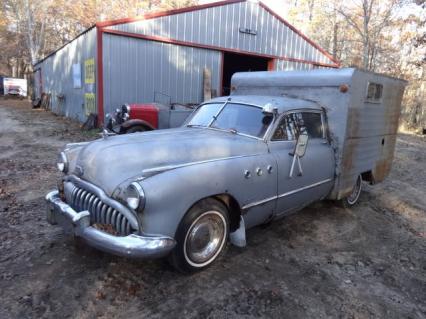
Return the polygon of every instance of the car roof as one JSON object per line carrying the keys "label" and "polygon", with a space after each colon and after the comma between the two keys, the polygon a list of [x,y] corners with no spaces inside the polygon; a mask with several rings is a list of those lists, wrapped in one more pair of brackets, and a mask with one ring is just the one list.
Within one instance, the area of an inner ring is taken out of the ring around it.
{"label": "car roof", "polygon": [[294,98],[285,96],[281,97],[273,96],[249,95],[233,95],[229,96],[226,96],[215,98],[205,103],[224,102],[228,100],[237,103],[251,104],[256,106],[263,107],[268,104],[272,104],[274,107],[277,107],[278,113],[283,113],[290,110],[297,109],[308,109],[321,110],[321,106],[313,101],[298,98]]}

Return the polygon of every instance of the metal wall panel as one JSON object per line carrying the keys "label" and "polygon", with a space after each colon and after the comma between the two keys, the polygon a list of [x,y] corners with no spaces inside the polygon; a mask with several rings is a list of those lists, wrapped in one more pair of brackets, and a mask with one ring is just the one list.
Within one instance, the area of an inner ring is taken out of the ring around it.
{"label": "metal wall panel", "polygon": [[301,70],[310,70],[316,68],[318,68],[311,64],[308,64],[299,62],[295,62],[283,60],[278,60],[276,64],[276,71],[282,71]]}
{"label": "metal wall panel", "polygon": [[[61,49],[41,62],[35,65],[35,69],[40,68],[42,73],[42,82],[43,92],[51,93],[51,105],[52,111],[58,114],[73,118],[80,121],[85,121],[86,117],[84,105],[84,97],[85,93],[92,93],[96,94],[96,85],[85,85],[84,80],[84,60],[93,58],[96,66],[96,28],[93,28],[65,46]],[[73,79],[72,65],[78,63],[81,65],[81,88],[74,88]],[[58,95],[63,95],[65,99],[59,99]]]}
{"label": "metal wall panel", "polygon": [[[307,60],[321,63],[334,64],[329,58],[263,8],[257,3],[247,1],[243,2],[214,7],[152,19],[121,24],[109,27],[111,29],[127,32],[153,36],[161,36],[183,41],[246,51],[256,53],[274,55]],[[257,31],[257,36],[239,32],[239,28],[247,28]]]}
{"label": "metal wall panel", "polygon": [[112,111],[119,106],[125,103],[144,103],[156,101],[166,103],[198,103],[202,101],[203,87],[203,68],[211,69],[212,77],[212,88],[218,92],[220,85],[221,53],[217,51],[182,46],[108,34],[103,34],[104,86],[104,106],[105,114]]}

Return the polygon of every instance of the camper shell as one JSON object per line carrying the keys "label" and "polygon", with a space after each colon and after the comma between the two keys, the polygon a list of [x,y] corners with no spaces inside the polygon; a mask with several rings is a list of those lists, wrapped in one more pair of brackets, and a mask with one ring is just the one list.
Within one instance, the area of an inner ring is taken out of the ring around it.
{"label": "camper shell", "polygon": [[350,194],[357,177],[362,174],[363,179],[372,183],[380,182],[389,174],[393,159],[402,99],[406,81],[388,76],[352,68],[341,69],[322,69],[307,71],[264,72],[242,73],[237,73],[233,76],[231,85],[232,95],[245,96],[256,95],[284,97],[306,100],[314,103],[325,110],[329,130],[328,134],[334,149],[336,166],[334,187],[329,196],[330,199],[340,199]]}

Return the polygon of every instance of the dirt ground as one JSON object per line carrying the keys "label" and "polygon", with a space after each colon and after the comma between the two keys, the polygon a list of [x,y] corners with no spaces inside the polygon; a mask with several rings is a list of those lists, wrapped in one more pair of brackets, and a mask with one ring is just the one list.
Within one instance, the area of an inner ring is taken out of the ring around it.
{"label": "dirt ground", "polygon": [[269,225],[248,231],[248,245],[244,250],[229,246],[225,258],[205,271],[189,276],[179,274],[164,261],[135,261],[112,256],[89,248],[77,248],[70,237],[65,236],[60,228],[49,225],[45,220],[45,207],[44,196],[55,184],[60,175],[55,167],[57,153],[65,143],[96,138],[93,133],[83,133],[76,123],[41,110],[31,110],[28,103],[8,100],[0,100],[0,318],[217,318],[426,318],[426,138],[419,136],[399,135],[393,169],[387,180],[379,185],[365,187],[358,206],[352,209],[342,209],[330,202],[317,203],[296,214]]}

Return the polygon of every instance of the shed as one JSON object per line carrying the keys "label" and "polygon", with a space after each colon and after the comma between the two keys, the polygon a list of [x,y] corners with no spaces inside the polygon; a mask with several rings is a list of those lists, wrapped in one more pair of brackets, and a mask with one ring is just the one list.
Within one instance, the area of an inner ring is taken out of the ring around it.
{"label": "shed", "polygon": [[140,17],[100,22],[82,33],[76,38],[34,65],[35,93],[38,98],[42,92],[51,94],[51,107],[53,112],[84,121],[89,113],[96,113],[101,124],[106,114],[124,103],[136,103],[157,102],[164,103],[197,104],[204,100],[204,84],[207,83],[212,96],[229,95],[231,77],[235,72],[248,71],[304,70],[318,68],[338,68],[339,64],[332,56],[260,1],[231,0],[206,4],[175,10],[146,14]]}

